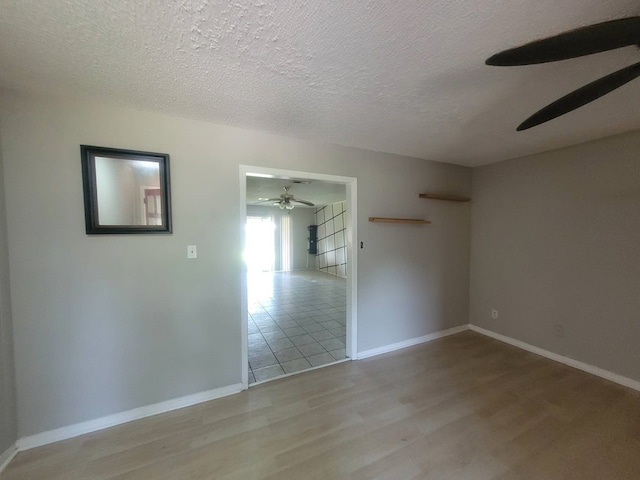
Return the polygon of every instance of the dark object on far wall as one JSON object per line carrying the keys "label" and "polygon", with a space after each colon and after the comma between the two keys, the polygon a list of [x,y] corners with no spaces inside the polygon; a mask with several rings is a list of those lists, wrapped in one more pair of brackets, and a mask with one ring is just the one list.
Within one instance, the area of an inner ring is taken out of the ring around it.
{"label": "dark object on far wall", "polygon": [[308,253],[313,255],[317,255],[317,234],[318,226],[316,225],[310,225],[309,227],[308,225],[309,235],[309,242]]}
{"label": "dark object on far wall", "polygon": [[81,145],[81,154],[84,194],[86,234],[155,234],[172,232],[171,217],[169,158],[168,154],[146,152]]}
{"label": "dark object on far wall", "polygon": [[[579,28],[551,37],[498,53],[486,60],[486,65],[499,66],[515,66],[537,64],[569,59],[633,45],[640,45],[640,17],[629,17]],[[548,105],[531,116],[517,127],[518,131],[525,130],[565,114],[599,98],[640,76],[640,63],[636,63],[590,83]]]}

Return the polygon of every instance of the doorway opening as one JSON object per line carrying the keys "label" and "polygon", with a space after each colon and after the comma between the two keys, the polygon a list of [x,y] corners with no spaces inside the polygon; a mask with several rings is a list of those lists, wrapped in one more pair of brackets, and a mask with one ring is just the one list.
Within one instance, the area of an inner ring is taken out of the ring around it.
{"label": "doorway opening", "polygon": [[355,358],[356,348],[356,277],[357,259],[355,254],[356,178],[240,166],[241,214],[245,222],[244,237],[245,252],[242,275],[242,379],[244,387],[287,375]]}

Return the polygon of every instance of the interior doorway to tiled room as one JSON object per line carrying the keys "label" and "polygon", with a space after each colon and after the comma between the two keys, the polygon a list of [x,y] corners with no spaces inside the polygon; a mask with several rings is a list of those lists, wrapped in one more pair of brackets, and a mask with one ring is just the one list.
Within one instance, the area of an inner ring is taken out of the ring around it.
{"label": "interior doorway to tiled room", "polygon": [[347,359],[347,206],[345,185],[299,178],[274,178],[247,175],[247,204],[246,245],[248,320],[248,379],[250,385]]}

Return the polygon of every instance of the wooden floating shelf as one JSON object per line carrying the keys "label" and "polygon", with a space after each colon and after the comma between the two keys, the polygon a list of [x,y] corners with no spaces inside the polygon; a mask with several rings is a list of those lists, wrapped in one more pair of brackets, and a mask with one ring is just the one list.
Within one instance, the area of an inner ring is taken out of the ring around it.
{"label": "wooden floating shelf", "polygon": [[423,193],[418,195],[420,198],[431,199],[450,201],[459,202],[467,202],[471,201],[471,198],[467,197],[445,194]]}
{"label": "wooden floating shelf", "polygon": [[374,217],[369,217],[369,221],[372,222],[398,223],[407,224],[429,224],[432,222],[422,219],[412,219],[396,218]]}

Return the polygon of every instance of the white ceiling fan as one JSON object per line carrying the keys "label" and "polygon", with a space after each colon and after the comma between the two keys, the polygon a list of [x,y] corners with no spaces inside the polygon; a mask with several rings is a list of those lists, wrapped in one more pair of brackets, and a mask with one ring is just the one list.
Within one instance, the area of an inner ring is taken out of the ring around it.
{"label": "white ceiling fan", "polygon": [[277,206],[281,209],[293,210],[294,206],[291,202],[295,202],[303,204],[309,206],[315,206],[313,203],[305,200],[297,199],[291,194],[288,192],[291,187],[285,186],[282,187],[284,191],[279,198],[271,198],[257,202],[258,203],[273,202],[273,206]]}

